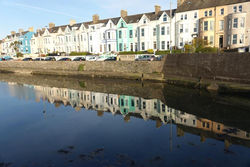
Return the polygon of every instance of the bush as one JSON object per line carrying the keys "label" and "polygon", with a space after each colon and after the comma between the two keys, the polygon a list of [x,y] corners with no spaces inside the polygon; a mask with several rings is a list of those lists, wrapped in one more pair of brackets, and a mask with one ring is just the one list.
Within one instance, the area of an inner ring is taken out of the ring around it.
{"label": "bush", "polygon": [[184,46],[185,50],[185,53],[193,53],[194,51],[194,49],[192,45],[185,44],[187,45]]}
{"label": "bush", "polygon": [[127,51],[123,52],[119,52],[119,55],[126,55],[139,54],[150,54],[146,51],[139,51],[135,52],[131,51]]}
{"label": "bush", "polygon": [[154,54],[154,50],[153,49],[149,49],[148,48],[147,53]]}
{"label": "bush", "polygon": [[78,71],[84,71],[85,67],[85,65],[84,64],[80,64],[78,68]]}
{"label": "bush", "polygon": [[76,56],[87,55],[93,55],[91,53],[87,52],[72,52],[68,55],[72,56]]}
{"label": "bush", "polygon": [[202,48],[200,47],[195,49],[197,50],[194,52],[199,53],[217,53],[218,52],[218,48],[212,47],[206,47]]}
{"label": "bush", "polygon": [[23,57],[23,54],[19,52],[17,54],[18,59],[19,57]]}
{"label": "bush", "polygon": [[[170,50],[166,50],[164,51],[158,51],[154,54],[159,55],[165,55],[170,54]],[[182,53],[182,50],[172,50],[172,54],[177,54]]]}

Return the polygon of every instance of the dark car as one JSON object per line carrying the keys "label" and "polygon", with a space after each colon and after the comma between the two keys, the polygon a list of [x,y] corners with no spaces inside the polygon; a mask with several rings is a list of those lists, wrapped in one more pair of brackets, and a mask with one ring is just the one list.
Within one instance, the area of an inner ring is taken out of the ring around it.
{"label": "dark car", "polygon": [[4,61],[13,61],[15,59],[11,58],[4,58]]}
{"label": "dark car", "polygon": [[42,58],[36,58],[32,61],[44,61],[44,59]]}
{"label": "dark car", "polygon": [[71,61],[71,59],[69,58],[62,58],[57,61]]}
{"label": "dark car", "polygon": [[33,61],[33,59],[31,58],[25,58],[21,61]]}
{"label": "dark car", "polygon": [[77,57],[72,60],[74,61],[86,61],[85,58],[81,57]]}
{"label": "dark car", "polygon": [[108,58],[103,61],[116,61],[118,59],[115,57],[108,57]]}
{"label": "dark car", "polygon": [[53,57],[49,57],[45,58],[45,61],[55,61],[57,60]]}

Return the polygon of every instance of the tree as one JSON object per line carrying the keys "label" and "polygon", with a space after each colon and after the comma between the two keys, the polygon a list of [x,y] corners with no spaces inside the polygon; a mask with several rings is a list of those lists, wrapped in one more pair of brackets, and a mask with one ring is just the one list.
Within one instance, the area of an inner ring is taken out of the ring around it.
{"label": "tree", "polygon": [[22,55],[21,53],[20,55],[19,48],[22,43],[20,42],[22,41],[15,41],[11,43],[10,46],[11,47],[13,48],[17,56],[18,57]]}

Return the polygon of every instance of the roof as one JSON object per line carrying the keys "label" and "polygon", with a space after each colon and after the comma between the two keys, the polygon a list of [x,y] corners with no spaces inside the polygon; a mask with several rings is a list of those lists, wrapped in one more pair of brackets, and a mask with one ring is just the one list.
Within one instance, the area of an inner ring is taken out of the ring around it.
{"label": "roof", "polygon": [[209,8],[219,6],[229,5],[234,4],[248,2],[250,2],[250,0],[186,0],[183,4],[178,7],[176,12],[178,13],[182,12],[195,10]]}
{"label": "roof", "polygon": [[[123,19],[128,23],[138,23],[143,15],[146,15],[150,20],[151,21],[157,20],[161,17],[164,12],[166,12],[170,17],[170,10],[162,10],[164,11],[160,11],[156,16],[155,12],[146,13],[133,15],[130,15],[124,18]],[[174,16],[176,9],[173,9],[172,12],[172,17]]]}
{"label": "roof", "polygon": [[[169,16],[170,14],[170,10],[162,10],[164,11],[160,11],[156,16],[155,12],[146,13],[133,15],[130,15],[124,18],[123,19],[128,23],[138,23],[143,15],[145,14],[151,21],[158,20],[165,11]],[[68,27],[72,30],[73,27],[76,27],[78,31],[82,24],[86,27],[88,28],[90,25],[94,25],[93,21],[88,21],[90,22],[84,22],[75,24],[71,26],[69,25],[56,26],[51,28],[48,28],[48,31],[51,33],[57,33],[61,27],[62,31],[65,31],[66,27]],[[121,17],[116,17],[112,18],[109,18],[100,20],[96,23],[94,24],[99,24],[101,23],[105,25],[109,22],[110,19],[115,25],[119,22],[119,21]],[[46,31],[40,31],[36,33],[35,32],[35,37],[37,37],[39,33],[41,35]],[[173,9],[172,12],[172,17],[174,16],[176,9]]]}

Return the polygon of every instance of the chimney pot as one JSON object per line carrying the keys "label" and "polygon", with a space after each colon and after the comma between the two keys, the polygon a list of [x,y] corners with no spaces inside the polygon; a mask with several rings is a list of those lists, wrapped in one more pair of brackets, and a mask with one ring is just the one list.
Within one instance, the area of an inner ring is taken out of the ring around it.
{"label": "chimney pot", "polygon": [[30,32],[34,32],[34,28],[33,27],[29,27],[28,31]]}
{"label": "chimney pot", "polygon": [[186,0],[177,0],[177,7],[181,6]]}
{"label": "chimney pot", "polygon": [[121,17],[124,18],[128,16],[128,12],[125,10],[121,10]]}
{"label": "chimney pot", "polygon": [[23,29],[19,29],[19,33],[21,33],[25,31]]}
{"label": "chimney pot", "polygon": [[50,24],[49,22],[49,28],[51,28],[55,27],[55,25],[52,21]]}
{"label": "chimney pot", "polygon": [[70,26],[74,26],[72,25],[76,24],[76,21],[72,19],[70,21]]}
{"label": "chimney pot", "polygon": [[93,14],[93,22],[94,24],[98,23],[99,19],[99,15],[95,14],[94,16]]}
{"label": "chimney pot", "polygon": [[161,6],[157,5],[155,5],[155,15],[158,15],[161,10]]}

